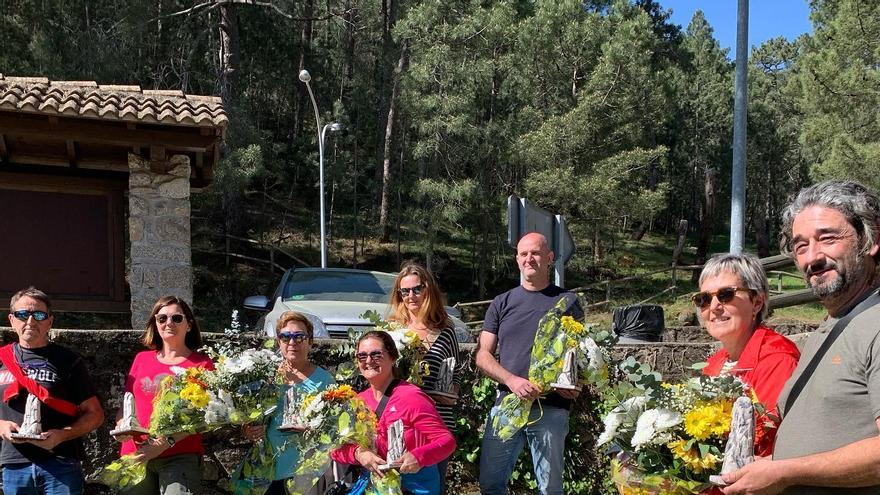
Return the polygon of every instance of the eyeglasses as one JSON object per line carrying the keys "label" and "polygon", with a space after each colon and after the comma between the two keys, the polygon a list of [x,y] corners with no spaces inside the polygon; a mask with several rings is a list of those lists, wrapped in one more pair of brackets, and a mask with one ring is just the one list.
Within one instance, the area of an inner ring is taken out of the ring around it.
{"label": "eyeglasses", "polygon": [[176,313],[172,315],[162,314],[156,314],[155,317],[156,322],[160,324],[165,324],[168,320],[170,315],[171,321],[176,324],[182,323],[185,318],[183,314]]}
{"label": "eyeglasses", "polygon": [[697,308],[704,309],[711,304],[713,297],[717,297],[718,301],[723,304],[731,302],[734,298],[737,292],[743,292],[754,293],[754,290],[746,287],[731,286],[720,288],[714,291],[705,291],[694,294],[691,299]]}
{"label": "eyeglasses", "polygon": [[17,310],[12,312],[12,315],[17,319],[25,323],[31,316],[37,321],[43,321],[49,318],[49,313],[39,310],[34,311],[24,310]]}
{"label": "eyeglasses", "polygon": [[296,344],[301,344],[309,339],[308,335],[301,333],[289,333],[286,332],[278,334],[278,339],[282,342],[286,344],[290,343],[291,341]]}
{"label": "eyeglasses", "polygon": [[413,287],[401,287],[397,290],[402,297],[406,297],[411,291],[414,296],[420,295],[426,287],[423,283]]}
{"label": "eyeglasses", "polygon": [[359,352],[355,354],[355,356],[358,362],[363,363],[367,362],[368,360],[373,361],[377,361],[381,359],[384,355],[384,351],[378,350],[369,353],[363,352]]}

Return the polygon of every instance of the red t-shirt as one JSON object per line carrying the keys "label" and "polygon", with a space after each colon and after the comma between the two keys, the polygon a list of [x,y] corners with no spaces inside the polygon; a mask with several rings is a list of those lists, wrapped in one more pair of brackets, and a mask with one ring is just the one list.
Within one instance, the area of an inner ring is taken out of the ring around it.
{"label": "red t-shirt", "polygon": [[[137,419],[144,428],[149,428],[150,420],[153,409],[153,402],[161,382],[165,377],[174,374],[171,370],[172,366],[159,362],[156,351],[150,350],[137,353],[126,380],[125,391],[134,393]],[[205,452],[201,440],[201,435],[195,433],[180,440],[172,447],[163,452],[159,457],[166,457],[181,454],[201,454]],[[188,358],[181,363],[173,366],[183,368],[200,367],[210,370],[214,369],[213,363],[208,356],[197,352],[192,352]],[[120,451],[121,455],[131,454],[137,450],[137,446],[132,440],[122,443]]]}
{"label": "red t-shirt", "polygon": [[[768,429],[764,423],[769,420],[774,423],[778,422],[777,399],[782,389],[796,367],[800,356],[799,350],[793,342],[763,325],[758,325],[742,352],[732,373],[740,378],[751,387],[760,402],[765,406],[767,414],[756,421],[756,437],[755,456],[771,456],[778,424]],[[706,376],[717,376],[729,357],[727,351],[723,349],[708,358],[708,365],[702,370]]]}

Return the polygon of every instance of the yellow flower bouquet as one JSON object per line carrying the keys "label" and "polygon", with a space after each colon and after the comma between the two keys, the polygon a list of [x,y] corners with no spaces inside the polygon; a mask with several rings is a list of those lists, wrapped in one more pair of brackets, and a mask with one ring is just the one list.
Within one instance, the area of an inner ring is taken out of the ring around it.
{"label": "yellow flower bouquet", "polygon": [[[602,387],[608,383],[608,366],[613,338],[608,331],[595,331],[572,317],[564,314],[572,302],[564,296],[556,304],[539,322],[530,359],[529,380],[538,386],[544,394],[551,392],[553,388],[552,384],[557,380],[564,367],[566,351],[575,348],[577,357],[578,383]],[[499,437],[504,441],[508,440],[527,424],[533,401],[528,399],[522,399],[514,394],[508,394],[501,401],[498,411],[493,417],[493,427]]]}
{"label": "yellow flower bouquet", "polygon": [[301,421],[307,428],[303,435],[301,447],[302,457],[293,482],[288,482],[288,491],[294,495],[311,488],[330,465],[330,452],[346,444],[357,444],[365,448],[370,447],[376,434],[377,419],[375,414],[355,392],[350,385],[333,385],[324,391],[306,396],[301,403],[299,416]]}
{"label": "yellow flower bouquet", "polygon": [[746,387],[739,378],[702,376],[677,384],[663,382],[659,374],[630,357],[619,366],[627,378],[608,391],[611,398],[605,401],[611,411],[603,417],[604,429],[598,440],[599,446],[608,444],[617,455],[612,464],[612,479],[621,494],[668,495],[696,494],[710,488],[709,477],[721,469],[724,445],[729,434],[733,402],[746,393]]}
{"label": "yellow flower bouquet", "polygon": [[191,368],[173,368],[176,374],[165,377],[161,383],[154,400],[153,410],[150,420],[150,435],[154,437],[167,436],[180,432],[188,432],[193,433],[206,431],[208,427],[205,421],[205,410],[209,403],[208,386],[205,375],[210,372],[200,367]]}

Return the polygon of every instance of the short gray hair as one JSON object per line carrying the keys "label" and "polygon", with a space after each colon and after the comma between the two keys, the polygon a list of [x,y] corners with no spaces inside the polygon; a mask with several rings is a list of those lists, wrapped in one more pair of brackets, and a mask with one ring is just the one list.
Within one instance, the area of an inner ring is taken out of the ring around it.
{"label": "short gray hair", "polygon": [[764,319],[768,312],[769,285],[765,271],[760,261],[756,256],[749,254],[722,253],[715,255],[705,263],[699,278],[700,287],[707,278],[717,276],[725,272],[731,273],[739,277],[745,287],[764,295],[764,304],[757,318],[758,323]]}
{"label": "short gray hair", "polygon": [[51,313],[51,301],[48,295],[43,291],[32,286],[28,287],[28,288],[20,290],[13,295],[10,300],[10,312],[14,310],[15,305],[18,301],[20,299],[24,297],[29,297],[45,304],[48,312]]}
{"label": "short gray hair", "polygon": [[780,243],[780,251],[785,254],[792,255],[792,230],[795,217],[808,207],[817,206],[833,209],[841,213],[855,230],[861,245],[859,253],[863,255],[867,254],[875,243],[880,229],[880,199],[877,194],[858,182],[852,181],[825,181],[801,190],[792,203],[784,210]]}

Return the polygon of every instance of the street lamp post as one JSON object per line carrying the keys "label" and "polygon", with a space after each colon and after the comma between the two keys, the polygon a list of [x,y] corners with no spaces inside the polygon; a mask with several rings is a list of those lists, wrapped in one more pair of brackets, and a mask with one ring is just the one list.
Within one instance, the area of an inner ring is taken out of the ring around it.
{"label": "street lamp post", "polygon": [[310,86],[311,76],[307,70],[302,70],[299,74],[299,78],[301,82],[305,83],[312,103],[315,115],[318,136],[319,156],[319,169],[320,223],[320,242],[321,268],[327,268],[327,251],[325,225],[325,203],[324,180],[324,140],[327,129],[333,132],[341,130],[342,126],[337,122],[327,124],[322,127],[318,108],[314,94]]}

